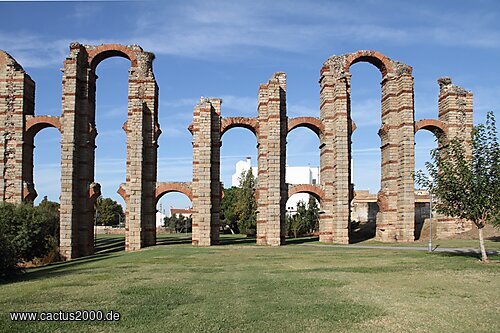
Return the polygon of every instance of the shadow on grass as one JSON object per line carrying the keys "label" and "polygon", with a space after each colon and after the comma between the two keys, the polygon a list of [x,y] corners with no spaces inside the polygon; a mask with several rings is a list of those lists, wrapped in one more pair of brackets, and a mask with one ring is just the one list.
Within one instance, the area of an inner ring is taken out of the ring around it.
{"label": "shadow on grass", "polygon": [[456,251],[452,252],[434,252],[437,254],[444,257],[464,257],[475,258],[480,260],[481,258],[481,254],[474,251]]}
{"label": "shadow on grass", "polygon": [[315,242],[319,241],[319,236],[302,236],[304,237],[291,238],[287,238],[285,242],[286,245],[291,245],[302,244],[306,243]]}
{"label": "shadow on grass", "polygon": [[125,237],[98,237],[95,242],[95,254],[66,261],[55,262],[39,267],[28,268],[23,270],[17,275],[15,275],[6,280],[0,281],[0,284],[6,284],[18,282],[35,280],[45,278],[51,278],[67,274],[76,272],[81,269],[77,267],[82,264],[95,262],[103,260],[117,252],[124,251],[125,245]]}
{"label": "shadow on grass", "polygon": [[219,242],[220,247],[221,246],[230,245],[251,244],[256,244],[256,238],[254,237],[249,237],[245,235],[227,236],[221,235]]}
{"label": "shadow on grass", "polygon": [[500,236],[494,236],[486,238],[488,240],[495,242],[500,242]]}
{"label": "shadow on grass", "polygon": [[[187,244],[191,244],[192,242],[191,234],[168,234],[164,235],[160,235],[157,237],[157,241],[156,245],[172,245]],[[226,235],[220,234],[219,245],[226,245],[249,244],[256,244],[256,237],[248,237],[245,235]]]}
{"label": "shadow on grass", "polygon": [[115,252],[124,251],[125,249],[125,237],[114,237],[110,238],[97,238],[96,242],[95,243],[95,254],[113,253]]}
{"label": "shadow on grass", "polygon": [[0,281],[0,284],[8,284],[18,282],[29,281],[48,278],[52,278],[74,273],[84,269],[78,268],[81,264],[97,262],[108,258],[113,253],[107,252],[70,260],[48,264],[42,267],[30,268],[24,270],[24,272],[14,276],[7,280]]}
{"label": "shadow on grass", "polygon": [[191,244],[191,234],[175,234],[171,235],[167,234],[167,235],[162,234],[157,236],[156,246],[157,245],[170,245],[187,244]]}

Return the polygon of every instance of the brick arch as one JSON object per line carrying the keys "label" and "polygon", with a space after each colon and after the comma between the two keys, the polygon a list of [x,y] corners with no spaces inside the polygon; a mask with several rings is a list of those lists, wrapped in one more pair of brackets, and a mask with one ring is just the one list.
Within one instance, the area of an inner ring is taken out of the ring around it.
{"label": "brick arch", "polygon": [[295,118],[290,118],[288,121],[288,133],[292,131],[294,129],[299,127],[303,127],[307,128],[311,130],[319,137],[324,131],[324,126],[321,120],[315,117],[297,117]]}
{"label": "brick arch", "polygon": [[29,136],[33,137],[40,131],[45,128],[49,128],[50,127],[58,129],[61,134],[61,122],[59,116],[25,116],[25,131]]}
{"label": "brick arch", "polygon": [[317,199],[320,203],[324,197],[324,192],[318,185],[306,184],[300,184],[298,185],[290,185],[289,187],[288,194],[288,198],[295,194],[302,193],[307,193],[311,195]]}
{"label": "brick arch", "polygon": [[190,182],[158,182],[155,192],[155,199],[157,203],[163,195],[173,192],[181,193],[187,196],[192,202],[193,196]]}
{"label": "brick arch", "polygon": [[122,57],[128,59],[131,63],[131,67],[137,67],[138,60],[137,53],[144,51],[138,46],[132,46],[132,47],[119,44],[104,44],[91,48],[87,48],[88,56],[88,62],[90,66],[93,70],[97,67],[99,63],[108,58],[117,56]]}
{"label": "brick arch", "polygon": [[373,65],[379,69],[383,77],[388,73],[393,72],[393,67],[392,62],[389,58],[377,51],[369,50],[361,50],[354,53],[348,54],[344,66],[344,71],[349,73],[349,68],[354,64],[360,62],[367,62]]}
{"label": "brick arch", "polygon": [[425,120],[420,120],[415,123],[415,133],[416,133],[420,130],[427,130],[431,132],[436,136],[442,135],[446,136],[447,132],[447,127],[445,123],[439,120],[431,119],[423,119]]}
{"label": "brick arch", "polygon": [[117,193],[121,196],[125,203],[126,201],[127,203],[128,197],[125,187],[125,183],[121,183],[117,191]]}
{"label": "brick arch", "polygon": [[258,138],[258,122],[256,118],[250,117],[229,117],[227,118],[222,118],[221,123],[221,137],[226,132],[231,129],[236,127],[245,128],[249,130]]}

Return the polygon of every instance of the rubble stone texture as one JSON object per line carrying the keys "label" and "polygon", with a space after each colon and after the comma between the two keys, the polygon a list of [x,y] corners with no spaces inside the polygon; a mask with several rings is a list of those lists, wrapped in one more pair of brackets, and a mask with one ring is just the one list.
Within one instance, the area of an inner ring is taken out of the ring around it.
{"label": "rubble stone texture", "polygon": [[[388,242],[396,241],[405,242],[414,240],[415,195],[413,178],[414,166],[414,133],[419,130],[429,130],[438,136],[440,142],[462,134],[469,142],[472,125],[472,93],[452,84],[450,77],[439,79],[439,119],[414,122],[413,80],[411,67],[392,60],[375,51],[362,51],[329,58],[320,70],[320,117],[287,118],[286,103],[286,74],[281,72],[275,73],[267,83],[261,84],[258,90],[258,116],[253,118],[239,117],[223,118],[221,114],[222,99],[202,97],[194,109],[193,122],[189,128],[193,136],[193,182],[157,182],[157,141],[161,132],[158,120],[158,89],[152,69],[153,54],[144,51],[137,45],[108,44],[96,46],[71,43],[69,55],[64,62],[62,108],[62,116],[34,116],[35,83],[17,62],[5,52],[0,51],[0,153],[3,157],[0,167],[0,196],[2,201],[15,203],[34,200],[37,194],[33,182],[33,142],[37,133],[47,127],[57,128],[61,134],[61,166],[60,251],[65,258],[75,258],[93,253],[94,202],[100,194],[100,185],[94,182],[95,140],[98,133],[95,121],[96,66],[107,58],[117,56],[130,60],[128,99],[128,118],[123,127],[127,135],[127,161],[126,180],[117,191],[126,201],[126,250],[133,251],[156,243],[155,206],[161,196],[170,192],[185,193],[193,202],[193,225],[192,244],[202,246],[218,244],[221,198],[223,194],[220,179],[220,149],[222,136],[229,128],[240,127],[251,129],[258,141],[257,222],[257,244],[275,246],[285,244],[285,205],[288,197],[296,193],[309,193],[320,201],[322,212],[320,216],[320,242],[348,243],[351,205],[354,194],[351,171],[351,136],[356,127],[351,118],[349,66],[357,62],[369,62],[381,71],[381,113],[382,125],[380,129],[382,165],[381,189],[376,197],[378,206],[376,239]],[[307,127],[317,134],[320,140],[320,184],[287,185],[285,181],[286,139],[288,132],[298,127]],[[439,216],[438,235],[448,237],[471,228],[469,223]]]}

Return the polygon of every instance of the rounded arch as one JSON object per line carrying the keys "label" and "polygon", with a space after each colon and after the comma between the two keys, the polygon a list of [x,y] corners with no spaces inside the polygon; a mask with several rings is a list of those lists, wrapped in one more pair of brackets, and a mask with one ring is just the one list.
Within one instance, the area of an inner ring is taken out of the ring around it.
{"label": "rounded arch", "polygon": [[245,128],[249,130],[258,138],[258,123],[256,118],[244,117],[229,117],[227,118],[222,118],[221,123],[221,139],[223,135],[229,130],[238,127]]}
{"label": "rounded arch", "polygon": [[50,127],[58,129],[61,134],[61,124],[59,116],[25,116],[25,133],[32,137],[33,137],[44,128],[48,128]]}
{"label": "rounded arch", "polygon": [[318,185],[306,184],[301,184],[297,185],[289,185],[288,195],[288,199],[289,198],[295,194],[300,193],[307,193],[311,195],[317,200],[321,203],[322,199],[324,196],[324,192]]}
{"label": "rounded arch", "polygon": [[392,62],[389,58],[377,51],[369,50],[361,50],[356,52],[348,54],[345,61],[344,70],[345,72],[349,72],[349,68],[354,64],[360,62],[367,62],[373,65],[378,68],[381,73],[383,78],[387,73],[393,72],[393,67]]}
{"label": "rounded arch", "polygon": [[431,132],[438,138],[441,136],[446,136],[447,132],[447,128],[446,124],[439,120],[431,119],[423,119],[425,120],[420,120],[415,123],[415,133],[416,133],[420,130],[427,130]]}
{"label": "rounded arch", "polygon": [[[38,195],[35,185],[43,183],[42,189],[49,184],[56,184],[56,180],[46,176],[41,178],[35,177],[35,173],[39,172],[40,163],[35,160],[41,157],[51,160],[49,151],[47,149],[58,151],[57,158],[61,157],[60,145],[56,145],[46,142],[41,144],[42,152],[36,158],[35,151],[35,140],[46,140],[47,133],[37,136],[43,130],[47,128],[52,128],[57,129],[58,141],[62,140],[60,120],[59,116],[35,116],[27,115],[25,118],[25,126],[23,142],[23,197],[26,202],[34,202]],[[37,179],[42,181],[36,183]],[[43,193],[49,195],[54,193]],[[45,162],[41,162],[42,167]],[[60,179],[60,173],[58,178]]]}
{"label": "rounded arch", "polygon": [[88,56],[88,62],[92,70],[95,70],[99,63],[108,58],[117,56],[122,57],[128,59],[131,63],[131,67],[137,67],[138,61],[137,53],[144,51],[138,46],[127,46],[119,44],[104,44],[94,47],[85,46],[87,50]]}
{"label": "rounded arch", "polygon": [[155,192],[155,202],[157,203],[162,196],[168,193],[175,192],[181,193],[187,196],[192,202],[193,196],[191,187],[191,183],[185,182],[158,182]]}
{"label": "rounded arch", "polygon": [[313,131],[319,138],[324,131],[324,126],[322,122],[319,118],[313,117],[298,117],[294,118],[290,118],[288,121],[288,133],[295,129],[296,128],[300,127],[304,127],[309,129]]}

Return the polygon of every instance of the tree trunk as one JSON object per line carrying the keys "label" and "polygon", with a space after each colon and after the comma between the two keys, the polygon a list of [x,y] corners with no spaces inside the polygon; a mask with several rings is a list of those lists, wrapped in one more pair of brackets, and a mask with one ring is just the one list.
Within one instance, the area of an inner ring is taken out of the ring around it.
{"label": "tree trunk", "polygon": [[479,228],[478,227],[479,239],[481,252],[482,258],[482,262],[487,263],[489,262],[488,258],[484,244],[483,229],[483,227]]}

